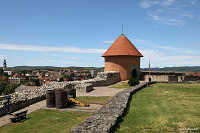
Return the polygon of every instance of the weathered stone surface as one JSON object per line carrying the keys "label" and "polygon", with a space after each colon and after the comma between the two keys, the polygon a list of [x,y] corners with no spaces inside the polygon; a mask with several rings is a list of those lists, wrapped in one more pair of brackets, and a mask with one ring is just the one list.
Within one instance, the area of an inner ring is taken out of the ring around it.
{"label": "weathered stone surface", "polygon": [[[11,98],[10,111],[12,112],[20,109],[45,99],[47,90],[52,90],[60,88],[74,88],[78,90],[76,91],[81,91],[86,92],[90,91],[94,88],[93,87],[101,86],[105,86],[114,84],[118,82],[119,82],[119,73],[117,72],[101,72],[97,74],[96,78],[91,79],[87,80],[79,81],[72,81],[56,82],[52,82],[45,84],[40,87],[36,87],[31,89],[29,89],[11,94]],[[0,101],[0,116],[1,116],[5,115],[4,103],[6,101]]]}
{"label": "weathered stone surface", "polygon": [[92,132],[99,133],[105,133],[114,131],[116,125],[119,121],[127,108],[130,96],[135,92],[139,90],[147,85],[146,83],[142,83],[140,84],[135,86],[129,89],[123,90],[125,91],[120,92],[109,101],[109,103],[102,107],[99,111],[89,118],[87,119],[83,122],[79,124],[78,125],[76,128],[72,129],[72,133],[94,133]]}
{"label": "weathered stone surface", "polygon": [[83,92],[87,93],[85,92],[89,92],[93,90],[93,87],[91,83],[81,83],[83,84],[79,84],[75,85],[74,89],[75,87],[77,91]]}

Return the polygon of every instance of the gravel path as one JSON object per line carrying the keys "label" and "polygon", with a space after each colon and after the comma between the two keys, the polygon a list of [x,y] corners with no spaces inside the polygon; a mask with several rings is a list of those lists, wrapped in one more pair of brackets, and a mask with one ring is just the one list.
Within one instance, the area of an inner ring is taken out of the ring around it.
{"label": "gravel path", "polygon": [[[119,92],[125,90],[123,89],[118,89],[106,87],[94,87],[94,90],[92,91],[87,93],[77,92],[77,96],[113,96],[117,94]],[[22,111],[28,110],[28,114],[37,110],[41,108],[46,108],[46,100],[44,100],[39,102],[38,102],[27,107],[18,111],[14,112],[14,114]],[[96,111],[103,105],[92,105],[89,107],[80,107],[78,106],[66,109],[62,109],[64,110],[75,111]],[[0,127],[4,126],[5,125],[10,123],[10,119],[8,119],[12,116],[9,115],[7,115],[0,118]]]}

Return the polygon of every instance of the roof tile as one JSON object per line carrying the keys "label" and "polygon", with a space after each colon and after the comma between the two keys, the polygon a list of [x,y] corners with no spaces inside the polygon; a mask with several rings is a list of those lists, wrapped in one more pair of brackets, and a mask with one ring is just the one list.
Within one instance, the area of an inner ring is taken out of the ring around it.
{"label": "roof tile", "polygon": [[108,56],[112,56],[125,55],[136,56],[143,57],[143,56],[137,49],[123,33],[122,33],[110,47],[102,56],[103,57]]}

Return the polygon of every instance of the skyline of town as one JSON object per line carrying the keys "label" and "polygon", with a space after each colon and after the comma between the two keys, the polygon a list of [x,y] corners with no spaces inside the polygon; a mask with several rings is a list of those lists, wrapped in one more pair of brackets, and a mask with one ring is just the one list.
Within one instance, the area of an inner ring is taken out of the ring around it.
{"label": "skyline of town", "polygon": [[104,67],[104,59],[101,57],[103,54],[119,36],[122,32],[121,29],[124,24],[124,33],[129,39],[144,56],[141,60],[141,68],[147,68],[151,59],[151,67],[196,66],[200,66],[200,55],[199,51],[200,45],[200,39],[198,35],[200,34],[200,17],[198,13],[200,10],[199,1],[195,0],[187,0],[183,1],[179,0],[154,0],[118,1],[89,1],[67,1],[61,0],[58,2],[53,0],[49,1],[29,1],[21,0],[20,2],[16,1],[1,1],[1,6],[0,11],[1,19],[0,23],[1,27],[0,36],[0,63],[4,58],[9,62],[7,67],[20,66],[51,66],[66,67],[71,66],[100,67]]}

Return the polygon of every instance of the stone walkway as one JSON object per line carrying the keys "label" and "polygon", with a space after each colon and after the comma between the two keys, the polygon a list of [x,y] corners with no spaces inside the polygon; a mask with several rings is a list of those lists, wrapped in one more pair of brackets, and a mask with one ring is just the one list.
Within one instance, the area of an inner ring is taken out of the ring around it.
{"label": "stone walkway", "polygon": [[[77,96],[113,96],[117,94],[119,92],[125,90],[123,89],[118,89],[106,87],[94,87],[94,90],[92,91],[87,93],[77,92]],[[60,110],[78,111],[87,111],[94,112],[101,108],[102,105],[91,104],[91,106],[89,107],[83,107],[77,106],[69,108],[63,109]],[[46,100],[44,100],[39,102],[38,102],[27,107],[18,111],[14,112],[14,114],[22,111],[28,110],[28,114],[37,110],[41,108],[46,108]],[[9,118],[13,116],[7,115],[0,118],[0,127],[4,126],[5,125],[10,123],[10,119]]]}

